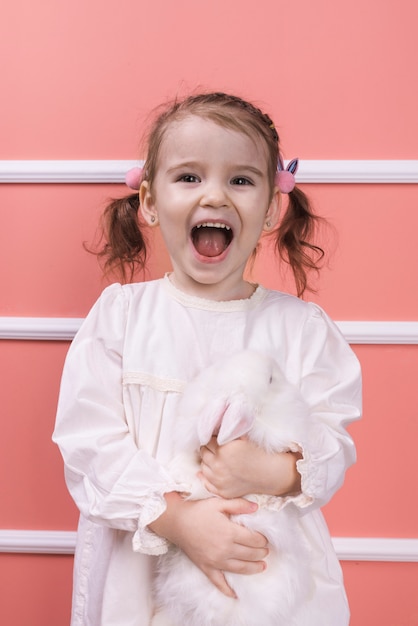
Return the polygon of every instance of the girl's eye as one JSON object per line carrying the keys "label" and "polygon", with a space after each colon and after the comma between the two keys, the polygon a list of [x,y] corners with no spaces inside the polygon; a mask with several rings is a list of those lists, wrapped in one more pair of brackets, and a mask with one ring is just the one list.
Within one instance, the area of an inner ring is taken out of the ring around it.
{"label": "girl's eye", "polygon": [[240,176],[232,179],[231,183],[235,185],[253,185],[252,181],[245,177]]}
{"label": "girl's eye", "polygon": [[190,174],[186,174],[181,176],[180,176],[178,180],[181,182],[192,183],[200,182],[197,176]]}

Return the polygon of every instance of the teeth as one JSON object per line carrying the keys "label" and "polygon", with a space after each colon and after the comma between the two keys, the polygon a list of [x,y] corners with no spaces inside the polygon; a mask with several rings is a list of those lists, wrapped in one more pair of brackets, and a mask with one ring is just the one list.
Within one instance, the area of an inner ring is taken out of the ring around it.
{"label": "teeth", "polygon": [[196,228],[208,227],[224,229],[229,230],[231,230],[231,228],[227,225],[223,223],[217,222],[218,223],[209,222],[205,222],[207,223],[202,223],[197,225]]}

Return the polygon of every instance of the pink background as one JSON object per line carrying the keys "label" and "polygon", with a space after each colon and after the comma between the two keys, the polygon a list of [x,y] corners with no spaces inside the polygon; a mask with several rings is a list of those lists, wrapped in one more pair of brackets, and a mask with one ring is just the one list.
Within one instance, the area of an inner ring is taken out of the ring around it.
{"label": "pink background", "polygon": [[[187,0],[119,1],[16,0],[4,7],[0,28],[2,98],[0,106],[0,160],[33,160],[138,159],[138,144],[150,110],[165,100],[200,88],[233,91],[256,102],[272,114],[282,139],[286,159],[418,159],[417,89],[416,78],[418,4],[413,0],[353,0],[349,2],[258,0]],[[56,184],[5,184],[0,187],[1,316],[38,317],[83,317],[105,285],[95,258],[84,252],[81,242],[94,240],[98,217],[107,198],[124,192],[122,185]],[[339,232],[331,260],[320,279],[315,299],[337,320],[418,320],[417,261],[418,197],[416,184],[312,184],[303,186]],[[342,489],[325,511],[333,536],[418,538],[415,445],[418,434],[418,348],[413,345],[354,345],[364,370],[364,419],[350,428],[358,446],[359,459]],[[59,380],[68,342],[1,341],[0,364],[2,377],[1,496],[0,529],[75,530],[78,515],[64,487],[61,457],[51,441]],[[0,623],[12,626],[64,625],[69,622],[72,556],[0,554]],[[352,609],[352,626],[418,626],[418,563],[342,562]],[[280,288],[289,284],[274,272],[266,250],[256,264],[255,277],[267,286]],[[150,277],[160,276],[170,267],[157,233],[150,265]]]}

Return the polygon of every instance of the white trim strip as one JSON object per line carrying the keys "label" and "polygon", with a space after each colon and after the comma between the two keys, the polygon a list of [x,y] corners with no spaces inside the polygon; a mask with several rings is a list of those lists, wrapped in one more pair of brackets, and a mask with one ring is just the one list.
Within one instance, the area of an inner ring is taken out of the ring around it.
{"label": "white trim strip", "polygon": [[126,172],[139,163],[135,161],[119,160],[70,160],[43,161],[17,160],[15,161],[0,161],[0,183],[86,183],[123,183]]}
{"label": "white trim strip", "polygon": [[405,562],[418,562],[418,539],[396,538],[364,538],[336,537],[332,539],[339,560],[364,561]]}
{"label": "white trim strip", "polygon": [[39,554],[73,554],[75,550],[76,538],[76,532],[72,531],[29,530],[0,530],[0,553],[16,553]]}
{"label": "white trim strip", "polygon": [[[126,172],[131,168],[138,165],[138,161],[129,160],[4,160],[0,162],[0,183],[108,183],[123,183]],[[305,160],[301,159],[296,178],[299,183],[418,183],[418,160]]]}
{"label": "white trim strip", "polygon": [[[20,317],[0,317],[0,339],[27,340],[35,340],[42,341],[46,340],[65,341],[72,340],[83,320],[82,318],[42,318]],[[347,341],[352,344],[418,344],[418,321],[339,321],[337,324]]]}
{"label": "white trim strip", "polygon": [[296,178],[298,182],[307,183],[418,183],[418,160],[309,160],[305,161],[301,160]]}
{"label": "white trim strip", "polygon": [[[339,560],[398,562],[418,562],[418,539],[398,538],[372,538],[336,537],[332,539]],[[76,538],[76,531],[24,530],[0,530],[0,553],[56,554],[74,554]]]}
{"label": "white trim strip", "polygon": [[351,344],[418,344],[418,321],[338,321],[337,324],[347,341]]}
{"label": "white trim strip", "polygon": [[0,339],[31,340],[55,340],[59,341],[72,340],[82,323],[83,318],[43,318],[21,317],[0,317]]}

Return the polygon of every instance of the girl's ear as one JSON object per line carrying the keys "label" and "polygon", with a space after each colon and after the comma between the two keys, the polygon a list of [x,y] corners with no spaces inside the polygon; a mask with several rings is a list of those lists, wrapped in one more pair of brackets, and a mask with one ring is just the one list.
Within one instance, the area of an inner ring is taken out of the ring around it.
{"label": "girl's ear", "polygon": [[265,217],[264,228],[265,231],[271,231],[276,225],[279,219],[281,210],[281,194],[278,188],[274,187],[273,196],[271,201],[267,212]]}
{"label": "girl's ear", "polygon": [[156,226],[158,223],[158,216],[148,181],[143,181],[139,189],[140,209],[143,216],[148,225],[152,226]]}

